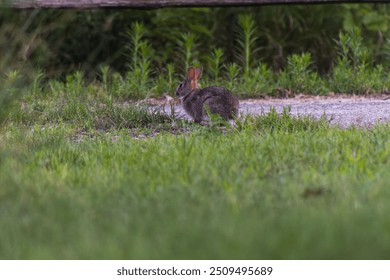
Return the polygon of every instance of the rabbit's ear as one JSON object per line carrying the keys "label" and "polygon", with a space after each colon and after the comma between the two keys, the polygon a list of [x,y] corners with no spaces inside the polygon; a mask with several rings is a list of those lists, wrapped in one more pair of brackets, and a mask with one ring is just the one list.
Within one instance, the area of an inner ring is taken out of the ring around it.
{"label": "rabbit's ear", "polygon": [[197,69],[193,68],[195,67],[191,67],[189,68],[188,69],[187,74],[187,78],[190,82],[191,86],[191,89],[196,89],[198,88],[197,81]]}
{"label": "rabbit's ear", "polygon": [[194,67],[190,67],[189,69],[188,67],[187,74],[187,79],[190,80],[195,80],[196,78],[196,72]]}
{"label": "rabbit's ear", "polygon": [[194,80],[191,80],[191,89],[193,89],[193,90],[198,88],[197,80],[196,79],[192,79]]}
{"label": "rabbit's ear", "polygon": [[203,67],[202,66],[195,69],[195,74],[196,80],[199,80],[201,78],[203,70]]}

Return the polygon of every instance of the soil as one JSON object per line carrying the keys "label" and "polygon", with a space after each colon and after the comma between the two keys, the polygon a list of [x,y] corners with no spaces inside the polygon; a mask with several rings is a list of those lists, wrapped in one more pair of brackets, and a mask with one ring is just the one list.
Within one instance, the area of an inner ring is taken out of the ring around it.
{"label": "soil", "polygon": [[[363,127],[370,127],[379,123],[390,123],[390,99],[389,95],[362,96],[340,95],[318,96],[297,95],[295,98],[276,99],[272,98],[260,99],[250,99],[240,100],[240,114],[250,114],[257,115],[267,113],[272,107],[278,112],[282,112],[283,108],[290,107],[290,114],[297,116],[301,116],[308,115],[317,118],[324,116],[329,120],[330,124],[339,126],[344,128],[352,126]],[[173,102],[177,114],[182,117],[188,117],[183,110],[181,105],[177,102]],[[161,107],[168,112],[170,111],[169,106],[165,106],[160,103]]]}

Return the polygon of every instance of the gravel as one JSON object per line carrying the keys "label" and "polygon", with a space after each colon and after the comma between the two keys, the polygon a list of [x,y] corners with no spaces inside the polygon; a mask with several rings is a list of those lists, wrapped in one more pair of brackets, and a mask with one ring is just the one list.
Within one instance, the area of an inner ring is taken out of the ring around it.
{"label": "gravel", "polygon": [[[338,125],[344,128],[352,126],[363,127],[370,127],[379,123],[390,123],[390,98],[387,96],[359,97],[355,96],[342,96],[342,95],[322,97],[318,97],[299,95],[297,97],[288,99],[249,99],[240,101],[240,114],[248,114],[257,115],[267,113],[272,107],[278,112],[282,112],[284,107],[290,107],[291,114],[297,116],[303,116],[308,115],[318,119],[324,115],[332,125]],[[185,113],[181,105],[175,105],[175,111],[181,116],[189,118]]]}
{"label": "gravel", "polygon": [[273,107],[277,112],[281,112],[284,107],[290,106],[292,115],[308,115],[315,118],[319,118],[324,115],[329,120],[332,125],[338,125],[345,128],[350,126],[367,127],[380,123],[390,123],[390,100],[385,97],[345,97],[341,96],[333,97],[307,97],[305,96],[292,99],[288,99],[250,100],[243,100],[241,104],[241,112],[257,115],[268,111]]}

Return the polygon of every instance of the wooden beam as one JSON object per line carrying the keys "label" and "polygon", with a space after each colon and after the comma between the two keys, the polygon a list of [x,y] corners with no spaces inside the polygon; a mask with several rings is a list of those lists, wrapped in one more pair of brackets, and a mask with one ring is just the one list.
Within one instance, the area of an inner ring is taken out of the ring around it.
{"label": "wooden beam", "polygon": [[390,1],[378,0],[308,0],[9,0],[4,2],[10,3],[11,7],[18,8],[96,8],[118,7],[139,8],[150,8],[173,7],[184,7],[207,6],[237,6],[260,5],[285,4],[316,4],[323,3],[321,4],[330,3],[356,3],[369,2],[373,3],[390,2]]}

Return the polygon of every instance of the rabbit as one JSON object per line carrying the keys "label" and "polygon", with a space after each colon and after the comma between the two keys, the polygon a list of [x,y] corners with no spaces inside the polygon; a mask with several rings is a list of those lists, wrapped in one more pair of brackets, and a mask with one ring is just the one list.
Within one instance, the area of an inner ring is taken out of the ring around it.
{"label": "rabbit", "polygon": [[203,71],[203,67],[196,68],[190,67],[187,72],[187,79],[181,82],[177,88],[175,93],[180,97],[184,109],[187,114],[193,118],[196,123],[199,123],[207,117],[207,112],[220,115],[224,120],[231,120],[238,116],[239,106],[239,100],[226,88],[218,86],[212,86],[201,89],[198,84],[198,81],[201,77]]}

